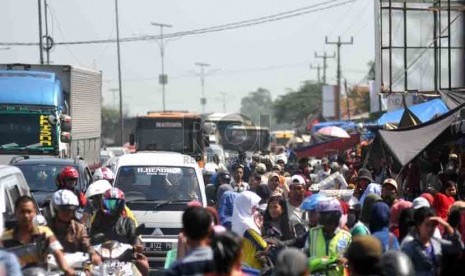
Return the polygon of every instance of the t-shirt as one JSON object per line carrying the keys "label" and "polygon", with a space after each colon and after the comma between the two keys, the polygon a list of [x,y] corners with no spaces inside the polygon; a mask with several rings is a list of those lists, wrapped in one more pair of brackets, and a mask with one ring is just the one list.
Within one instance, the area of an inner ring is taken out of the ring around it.
{"label": "t-shirt", "polygon": [[62,250],[63,248],[58,240],[52,242],[51,239],[54,235],[50,228],[46,226],[35,226],[33,230],[32,237],[31,241],[27,242],[23,242],[19,241],[19,237],[17,235],[17,229],[15,228],[7,230],[3,233],[2,238],[2,242],[5,248],[16,248],[12,250],[17,256],[19,260],[21,267],[25,268],[24,267],[36,265],[41,266],[46,263],[46,252],[41,251],[41,248],[32,247],[39,250],[27,250],[24,246],[34,243],[34,242],[38,243],[45,242],[44,247],[51,253],[57,250]]}
{"label": "t-shirt", "polygon": [[174,263],[165,274],[166,275],[200,276],[214,271],[213,250],[209,247],[199,247],[194,249],[190,252],[182,259]]}
{"label": "t-shirt", "polygon": [[308,229],[306,222],[303,215],[304,215],[304,211],[300,208],[300,206],[296,207],[289,203],[289,201],[286,201],[288,212],[288,216],[291,227],[294,233],[295,237],[299,237],[303,235]]}

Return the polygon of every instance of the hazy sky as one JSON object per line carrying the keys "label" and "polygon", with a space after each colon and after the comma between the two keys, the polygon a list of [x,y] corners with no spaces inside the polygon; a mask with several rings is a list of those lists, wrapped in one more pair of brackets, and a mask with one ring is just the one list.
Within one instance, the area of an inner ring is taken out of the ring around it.
{"label": "hazy sky", "polygon": [[[323,60],[314,58],[314,51],[331,53],[336,50],[334,45],[325,45],[325,35],[334,42],[339,34],[345,42],[353,35],[355,44],[341,48],[343,74],[350,84],[360,83],[367,71],[367,62],[374,59],[373,0],[355,0],[345,5],[273,22],[233,30],[181,37],[168,40],[166,44],[165,70],[169,77],[166,95],[167,109],[201,111],[199,69],[193,64],[200,62],[211,63],[206,80],[207,112],[214,111],[222,112],[221,91],[227,93],[227,112],[239,111],[241,98],[259,87],[269,89],[274,98],[285,93],[288,88],[297,89],[303,80],[316,79],[316,70],[309,70],[309,64],[321,64]],[[125,37],[158,34],[160,29],[152,26],[151,21],[174,25],[165,32],[174,32],[207,27],[256,18],[300,8],[324,1],[320,0],[290,0],[286,1],[268,0],[238,0],[234,1],[214,0],[171,0],[167,1],[145,0],[119,0],[120,18],[120,37]],[[116,38],[114,0],[48,0],[50,6],[49,17],[50,32],[55,41],[74,41]],[[155,41],[121,43],[124,106],[133,114],[162,109],[162,95],[157,75],[161,72],[159,48]],[[69,64],[95,68],[103,71],[103,88],[104,104],[110,105],[114,103],[113,96],[109,89],[117,87],[117,71],[116,44],[95,44],[91,45],[56,46],[51,53],[51,61],[56,64]],[[1,0],[0,5],[0,42],[37,42],[38,36],[37,0]],[[20,62],[39,63],[38,47],[12,46],[10,50],[0,50],[0,63]],[[336,60],[328,60],[328,81],[335,84]],[[332,0],[336,4],[343,0]]]}

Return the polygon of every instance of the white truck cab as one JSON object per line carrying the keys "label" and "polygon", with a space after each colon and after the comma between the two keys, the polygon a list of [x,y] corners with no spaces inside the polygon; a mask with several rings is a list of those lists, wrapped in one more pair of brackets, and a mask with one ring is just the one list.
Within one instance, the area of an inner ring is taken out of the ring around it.
{"label": "white truck cab", "polygon": [[201,171],[196,162],[192,157],[178,153],[166,152],[142,152],[133,154],[124,155],[119,157],[114,185],[125,193],[126,204],[133,212],[139,224],[145,224],[145,228],[142,232],[141,238],[144,246],[144,253],[148,257],[151,268],[163,268],[167,251],[177,248],[177,237],[182,228],[182,215],[189,202],[197,201],[206,206],[205,186],[203,180]]}

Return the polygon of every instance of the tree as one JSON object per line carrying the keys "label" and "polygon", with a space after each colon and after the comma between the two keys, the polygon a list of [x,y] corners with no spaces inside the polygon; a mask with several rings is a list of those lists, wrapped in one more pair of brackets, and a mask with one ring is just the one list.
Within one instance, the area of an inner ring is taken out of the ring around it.
{"label": "tree", "polygon": [[268,122],[260,122],[260,115],[265,115],[272,116],[273,110],[272,111],[273,103],[271,93],[267,89],[259,88],[255,91],[250,92],[247,96],[242,98],[240,112],[253,120],[254,124],[259,125],[268,124]]}
{"label": "tree", "polygon": [[274,117],[276,118],[277,123],[286,123],[295,126],[297,126],[306,121],[307,115],[316,115],[321,111],[322,99],[322,85],[313,82],[305,81],[297,91],[289,90],[287,94],[281,96],[273,102]]}
{"label": "tree", "polygon": [[[121,126],[120,121],[119,110],[114,108],[108,107],[102,107],[101,112],[101,123],[102,135],[105,145],[112,145],[119,144],[121,140],[121,136],[120,127]],[[127,122],[128,114],[126,110],[123,115],[123,116]],[[127,125],[125,122],[125,131],[127,127]],[[122,140],[128,139],[126,137]]]}

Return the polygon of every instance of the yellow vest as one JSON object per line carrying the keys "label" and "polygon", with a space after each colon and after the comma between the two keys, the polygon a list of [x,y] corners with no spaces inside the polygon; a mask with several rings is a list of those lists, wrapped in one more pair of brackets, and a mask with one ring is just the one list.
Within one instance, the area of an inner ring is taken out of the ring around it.
{"label": "yellow vest", "polygon": [[[351,241],[351,234],[346,231],[341,229],[337,229],[335,235],[329,242],[327,248],[325,239],[323,233],[323,227],[321,226],[310,229],[309,234],[309,266],[310,272],[316,269],[316,264],[324,263],[326,259],[336,258],[343,255],[349,245]],[[334,276],[341,276],[346,275],[344,267],[338,266],[333,269],[327,271],[327,275]]]}

